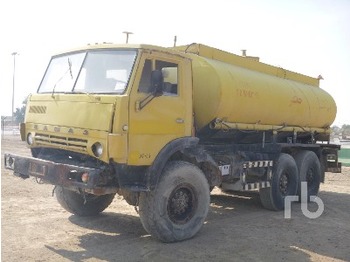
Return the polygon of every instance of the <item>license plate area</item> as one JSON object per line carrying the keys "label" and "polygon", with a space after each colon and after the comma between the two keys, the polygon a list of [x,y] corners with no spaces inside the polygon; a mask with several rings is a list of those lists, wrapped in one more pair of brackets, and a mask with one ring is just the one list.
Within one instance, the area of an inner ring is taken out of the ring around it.
{"label": "license plate area", "polygon": [[37,177],[41,177],[42,178],[46,176],[47,175],[48,167],[46,165],[40,164],[34,162],[30,162],[29,165],[29,175]]}

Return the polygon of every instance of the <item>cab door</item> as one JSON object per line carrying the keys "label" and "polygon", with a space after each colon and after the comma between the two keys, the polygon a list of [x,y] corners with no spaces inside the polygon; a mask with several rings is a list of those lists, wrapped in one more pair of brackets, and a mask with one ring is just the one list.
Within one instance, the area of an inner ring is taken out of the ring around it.
{"label": "cab door", "polygon": [[[143,51],[137,71],[134,83],[130,94],[129,113],[129,142],[128,165],[151,165],[153,161],[161,149],[167,144],[175,139],[187,136],[191,136],[193,124],[192,109],[192,89],[191,64],[189,59],[176,55],[172,55],[167,53],[151,51]],[[153,88],[151,82],[151,75],[154,70],[161,71],[163,78],[163,93],[155,97]]]}

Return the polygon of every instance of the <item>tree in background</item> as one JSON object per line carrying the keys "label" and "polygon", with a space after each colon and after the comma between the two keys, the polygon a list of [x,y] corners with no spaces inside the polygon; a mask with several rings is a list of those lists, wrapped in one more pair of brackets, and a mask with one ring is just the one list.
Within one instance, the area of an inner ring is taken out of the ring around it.
{"label": "tree in background", "polygon": [[333,137],[337,137],[341,139],[350,140],[350,125],[345,124],[341,126],[343,127],[334,126],[330,127],[332,128],[332,133]]}
{"label": "tree in background", "polygon": [[332,126],[331,127],[333,134],[338,135],[339,135],[341,131],[340,132],[341,128],[335,125],[334,125]]}
{"label": "tree in background", "polygon": [[342,131],[341,135],[342,133],[342,139],[350,139],[350,125],[348,125],[344,124],[341,128]]}
{"label": "tree in background", "polygon": [[14,112],[14,116],[16,123],[20,123],[24,122],[25,113],[26,109],[27,101],[27,97],[22,103],[22,107],[20,108],[16,108],[16,111]]}

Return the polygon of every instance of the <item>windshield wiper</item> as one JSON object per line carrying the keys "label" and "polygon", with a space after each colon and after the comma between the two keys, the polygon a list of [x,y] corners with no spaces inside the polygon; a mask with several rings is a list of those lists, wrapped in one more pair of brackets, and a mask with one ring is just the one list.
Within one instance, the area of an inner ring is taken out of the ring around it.
{"label": "windshield wiper", "polygon": [[62,81],[61,80],[65,77],[68,72],[70,73],[71,79],[73,79],[72,67],[72,63],[69,57],[68,58],[68,68],[64,73],[58,80],[55,84],[52,91],[52,97],[54,97],[55,89],[58,83]]}

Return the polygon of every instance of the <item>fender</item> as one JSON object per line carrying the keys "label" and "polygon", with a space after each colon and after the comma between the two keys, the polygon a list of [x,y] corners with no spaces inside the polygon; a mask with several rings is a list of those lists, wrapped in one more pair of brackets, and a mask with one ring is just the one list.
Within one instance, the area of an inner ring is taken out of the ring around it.
{"label": "fender", "polygon": [[146,173],[146,179],[147,187],[153,190],[158,183],[159,179],[166,164],[169,158],[177,152],[182,151],[187,148],[193,147],[197,145],[199,141],[199,138],[193,137],[182,137],[184,138],[179,138],[172,141],[167,144],[159,153],[153,163],[148,169]]}
{"label": "fender", "polygon": [[192,160],[192,163],[194,159],[195,164],[203,171],[208,181],[210,187],[218,186],[221,185],[222,181],[222,176],[221,172],[217,163],[210,154],[206,151],[205,147],[201,146],[202,145],[197,145],[197,146],[189,148],[185,148],[182,153],[188,158]]}
{"label": "fender", "polygon": [[202,164],[198,167],[201,168],[205,175],[208,180],[209,185],[212,186],[221,185],[221,173],[216,163],[210,155],[206,153],[203,147],[198,146],[199,138],[195,137],[185,137],[174,140],[170,142],[160,151],[152,165],[148,169],[146,173],[146,179],[147,187],[151,190],[155,189],[161,176],[163,170],[167,162],[175,153],[179,152],[187,158],[193,161],[189,161],[195,164]]}

